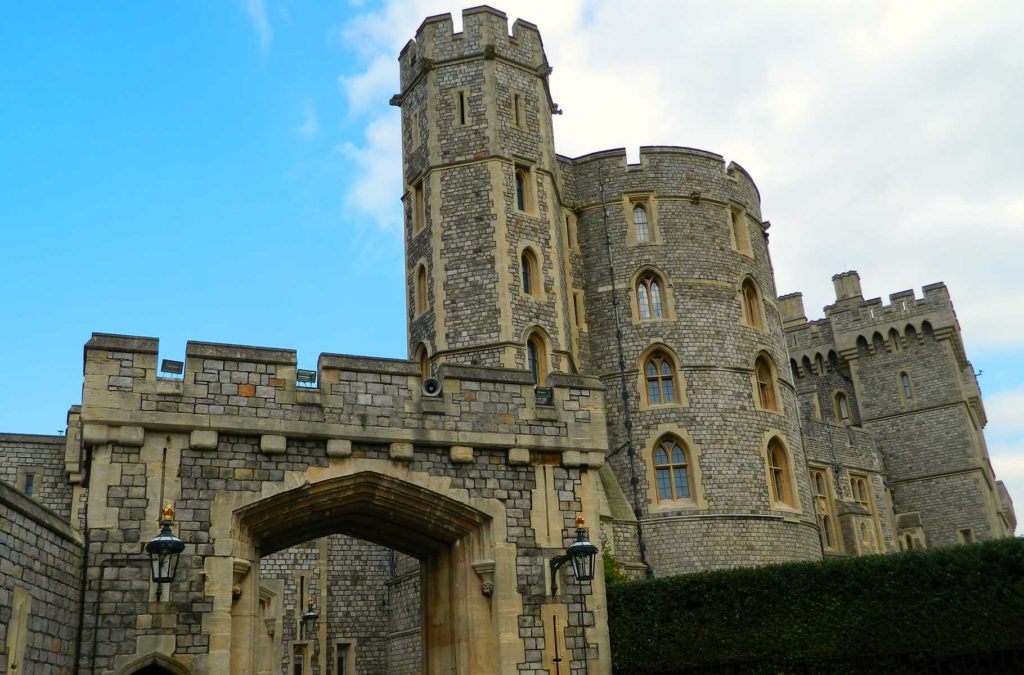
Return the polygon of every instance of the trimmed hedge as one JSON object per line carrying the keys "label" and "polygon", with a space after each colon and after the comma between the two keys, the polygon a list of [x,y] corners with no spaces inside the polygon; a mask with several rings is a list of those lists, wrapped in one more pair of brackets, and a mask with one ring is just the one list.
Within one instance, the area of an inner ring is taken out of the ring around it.
{"label": "trimmed hedge", "polygon": [[610,585],[607,591],[613,666],[616,673],[670,673],[719,665],[754,662],[831,661],[875,655],[990,652],[1024,646],[1024,540],[1008,539],[974,545],[892,554],[719,571]]}

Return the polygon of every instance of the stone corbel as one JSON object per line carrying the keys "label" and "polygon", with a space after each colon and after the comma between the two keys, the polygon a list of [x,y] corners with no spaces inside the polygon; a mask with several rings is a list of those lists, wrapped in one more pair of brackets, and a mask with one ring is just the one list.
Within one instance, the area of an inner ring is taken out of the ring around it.
{"label": "stone corbel", "polygon": [[496,48],[494,44],[485,44],[483,54],[484,59],[489,60],[494,59],[496,55]]}
{"label": "stone corbel", "polygon": [[494,578],[495,560],[479,560],[470,563],[476,573],[481,579],[481,593],[488,598],[492,598],[494,591]]}
{"label": "stone corbel", "polygon": [[246,560],[235,558],[233,562],[233,572],[232,599],[236,600],[240,598],[242,594],[241,587],[241,583],[251,569],[251,563]]}

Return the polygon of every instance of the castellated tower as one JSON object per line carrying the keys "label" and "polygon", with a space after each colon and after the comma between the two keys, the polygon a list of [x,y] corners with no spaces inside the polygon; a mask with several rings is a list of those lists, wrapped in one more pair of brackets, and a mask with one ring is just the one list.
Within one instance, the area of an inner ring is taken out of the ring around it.
{"label": "castellated tower", "polygon": [[531,368],[542,384],[550,371],[575,372],[578,366],[569,330],[565,248],[558,222],[562,219],[550,116],[555,109],[548,90],[548,66],[537,27],[523,21],[514,22],[510,36],[505,14],[486,6],[464,11],[462,33],[454,33],[450,14],[426,19],[400,55],[401,91],[391,102],[402,110],[405,223],[408,294],[409,350],[425,370],[442,363]]}
{"label": "castellated tower", "polygon": [[757,189],[743,169],[712,153],[680,148],[643,148],[639,166],[628,165],[622,149],[571,159],[555,156],[551,117],[557,110],[548,88],[549,68],[537,28],[520,20],[509,27],[504,13],[484,6],[463,12],[463,32],[454,34],[450,15],[427,18],[400,55],[401,92],[391,100],[402,109],[409,330],[409,351],[426,374],[442,363],[529,369],[540,386],[555,372],[598,376],[608,391],[609,466],[603,483],[618,511],[610,515],[609,541],[621,558],[636,561],[659,575],[716,567],[820,557],[821,549],[808,486],[794,391],[790,377]]}
{"label": "castellated tower", "polygon": [[571,178],[582,264],[579,285],[586,302],[583,368],[605,383],[610,447],[609,462],[642,527],[648,565],[657,576],[701,569],[821,557],[821,552],[801,440],[797,401],[788,371],[784,339],[757,188],[744,170],[712,153],[684,148],[644,147],[638,165],[628,165],[622,149],[563,160],[563,174]]}
{"label": "castellated tower", "polygon": [[919,299],[911,289],[891,294],[887,305],[879,298],[864,300],[858,274],[852,271],[833,276],[837,301],[825,309],[825,319],[807,322],[799,294],[783,297],[784,317],[795,376],[805,418],[864,428],[874,438],[885,460],[887,497],[891,499],[897,543],[902,548],[948,545],[1011,536],[1016,523],[1013,508],[1003,483],[995,480],[982,430],[987,420],[974,370],[966,356],[957,318],[944,283],[926,285]]}

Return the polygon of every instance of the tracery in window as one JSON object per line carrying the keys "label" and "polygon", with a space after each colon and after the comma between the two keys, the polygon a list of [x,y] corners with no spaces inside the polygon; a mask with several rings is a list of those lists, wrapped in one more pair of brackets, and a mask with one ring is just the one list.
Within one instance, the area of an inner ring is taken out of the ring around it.
{"label": "tracery in window", "polygon": [[690,498],[692,493],[690,484],[689,455],[688,451],[682,443],[673,437],[666,437],[660,441],[655,449],[654,456],[655,472],[658,490],[658,496],[661,500]]}
{"label": "tracery in window", "polygon": [[635,230],[635,237],[638,242],[646,242],[651,240],[651,236],[647,210],[643,204],[636,204],[633,208],[633,218]]}
{"label": "tracery in window", "polygon": [[677,400],[674,373],[674,365],[669,356],[662,351],[655,351],[645,360],[644,369],[648,405],[655,405],[673,403]]}
{"label": "tracery in window", "polygon": [[638,309],[641,321],[664,318],[662,285],[658,276],[651,271],[641,276],[636,287]]}

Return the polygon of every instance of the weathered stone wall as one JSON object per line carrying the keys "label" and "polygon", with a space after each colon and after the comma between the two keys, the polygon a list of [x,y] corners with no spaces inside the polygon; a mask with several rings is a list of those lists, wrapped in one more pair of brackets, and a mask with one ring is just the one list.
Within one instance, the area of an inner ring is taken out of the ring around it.
{"label": "weathered stone wall", "polygon": [[[777,436],[785,443],[793,467],[804,467],[798,421],[798,405],[792,385],[756,188],[740,167],[725,164],[718,155],[688,148],[641,148],[640,165],[626,165],[625,151],[606,151],[572,160],[584,267],[589,347],[582,360],[585,372],[599,373],[606,386],[608,432],[612,451],[625,444],[627,424],[624,413],[613,303],[618,305],[636,457],[634,466],[642,503],[652,521],[644,524],[649,560],[657,575],[679,573],[705,568],[818,557],[817,538],[804,471],[794,471],[791,478],[797,495],[791,508],[778,513],[770,501],[764,456],[769,437]],[[654,485],[653,454],[659,438],[671,433],[688,445],[694,461],[690,468],[696,494],[691,501],[660,500]],[[644,391],[643,360],[656,348],[673,358],[678,399],[672,404],[650,405]],[[759,410],[755,402],[754,361],[761,352],[769,355],[776,369],[775,386],[781,401],[780,412]],[[643,320],[639,313],[636,289],[638,276],[648,270],[656,274],[663,293],[664,317]],[[740,287],[746,277],[755,280],[760,296],[761,325],[751,326],[742,317]],[[628,453],[613,452],[609,460],[632,504],[633,496]],[[648,210],[651,233],[649,242],[635,240],[632,210],[638,202]],[[731,230],[731,214],[739,209],[750,247],[736,243]],[[611,242],[615,297],[608,276],[605,227]],[[732,514],[765,515],[756,528]],[[722,544],[693,546],[714,536]]]}
{"label": "weathered stone wall", "polygon": [[[576,585],[551,599],[543,573],[548,560],[572,542],[573,521],[580,512],[597,521],[594,469],[604,461],[603,391],[595,380],[563,375],[552,378],[556,405],[535,407],[530,378],[525,372],[446,366],[440,370],[445,392],[438,400],[421,399],[417,366],[409,362],[322,355],[316,390],[294,385],[294,352],[200,343],[187,345],[184,381],[166,381],[156,376],[156,340],[96,335],[87,346],[83,436],[94,460],[90,506],[90,568],[97,569],[109,556],[133,553],[154,533],[160,500],[177,507],[176,530],[186,545],[168,601],[152,603],[153,590],[139,568],[109,568],[104,581],[103,603],[117,601],[127,612],[114,615],[101,603],[97,669],[121,667],[156,644],[200,672],[212,667],[216,642],[210,618],[227,601],[241,609],[246,601],[245,571],[233,555],[238,596],[211,584],[211,570],[222,569],[229,515],[217,503],[244,503],[309,483],[315,488],[320,475],[345,475],[345,466],[368,466],[403,479],[438,477],[448,490],[502,518],[497,545],[513,548],[515,560],[501,598],[518,597],[519,671],[545,668],[544,607],[577,603],[596,592],[589,584]],[[386,519],[371,526],[358,511],[349,518],[310,514],[296,497],[294,516],[279,515],[270,533],[254,530],[252,545],[267,556],[306,540],[336,533],[391,542],[397,547],[416,531],[395,532]],[[536,468],[539,463],[553,464],[551,489],[543,504],[535,504]],[[565,643],[579,662],[584,652],[579,626],[565,626]],[[534,525],[556,518],[560,524],[554,541],[540,543]],[[383,593],[370,587],[366,612],[375,604],[384,616]],[[411,662],[416,648],[409,640],[393,653]],[[383,549],[375,549],[370,567],[386,569]],[[314,662],[330,658],[331,647],[316,644]],[[97,584],[91,581],[86,609],[95,608]],[[423,522],[422,527],[445,527],[444,520]],[[600,645],[601,631],[591,630],[591,640]],[[91,640],[93,622],[86,621],[86,641]],[[296,561],[288,570],[302,569],[308,562]],[[331,672],[325,665],[315,665],[316,673]],[[328,593],[328,615],[336,613]],[[291,639],[286,620],[282,638]]]}
{"label": "weathered stone wall", "polygon": [[0,647],[0,671],[14,673],[73,673],[75,647],[79,624],[79,599],[82,565],[82,538],[63,518],[0,481]]}
{"label": "weathered stone wall", "polygon": [[24,493],[26,473],[33,473],[33,500],[66,520],[71,517],[72,487],[65,472],[65,437],[36,435],[0,434],[0,480]]}
{"label": "weathered stone wall", "polygon": [[387,582],[387,613],[388,623],[386,639],[386,672],[398,675],[414,675],[421,671],[422,649],[420,634],[423,609],[421,599],[422,588],[420,576],[421,572],[419,561],[409,556],[396,554],[393,559],[392,574]]}

